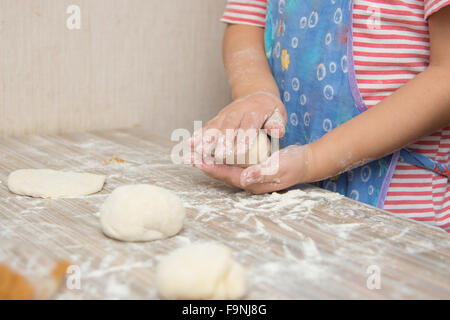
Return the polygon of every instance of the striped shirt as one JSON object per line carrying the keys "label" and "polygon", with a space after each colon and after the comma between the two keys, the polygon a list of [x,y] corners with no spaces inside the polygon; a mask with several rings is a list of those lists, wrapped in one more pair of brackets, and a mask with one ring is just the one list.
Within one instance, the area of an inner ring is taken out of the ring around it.
{"label": "striped shirt", "polygon": [[[358,87],[364,102],[369,108],[375,105],[428,67],[430,53],[428,25],[427,20],[430,15],[450,4],[450,0],[354,0],[353,9],[353,46],[355,70]],[[448,178],[431,171],[407,164],[400,159],[392,178],[384,205],[384,209],[393,213],[437,226],[450,232],[450,185]],[[228,0],[222,21],[226,22],[264,27],[268,0]],[[450,125],[426,137],[407,147],[413,151],[450,166]]]}

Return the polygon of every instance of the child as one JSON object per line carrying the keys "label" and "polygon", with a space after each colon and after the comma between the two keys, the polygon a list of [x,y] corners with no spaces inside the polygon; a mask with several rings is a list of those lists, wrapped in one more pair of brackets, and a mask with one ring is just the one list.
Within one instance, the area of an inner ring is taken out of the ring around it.
{"label": "child", "polygon": [[449,0],[335,0],[230,0],[222,20],[228,23],[223,45],[223,57],[234,101],[203,127],[203,132],[213,128],[224,134],[226,129],[265,128],[270,133],[279,130],[281,150],[275,154],[279,160],[279,170],[274,174],[264,174],[263,169],[271,160],[244,169],[215,163],[201,163],[195,165],[211,177],[257,194],[280,190],[302,183],[316,182],[316,185],[403,216],[438,226],[450,232],[450,185],[448,181],[450,164],[450,4]]}

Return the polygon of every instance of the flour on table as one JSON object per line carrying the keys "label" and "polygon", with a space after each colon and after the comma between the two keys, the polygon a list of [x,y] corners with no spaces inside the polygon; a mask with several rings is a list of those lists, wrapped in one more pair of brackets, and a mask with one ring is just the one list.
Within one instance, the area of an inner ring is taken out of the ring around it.
{"label": "flour on table", "polygon": [[107,176],[88,173],[65,172],[48,169],[21,169],[11,173],[8,178],[8,187],[11,192],[22,195],[45,198],[58,198],[84,196],[98,192],[102,189]]}

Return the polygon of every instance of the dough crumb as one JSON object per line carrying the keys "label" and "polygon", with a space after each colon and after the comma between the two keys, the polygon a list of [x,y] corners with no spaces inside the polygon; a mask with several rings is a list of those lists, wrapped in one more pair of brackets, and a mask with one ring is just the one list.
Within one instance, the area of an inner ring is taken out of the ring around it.
{"label": "dough crumb", "polygon": [[112,157],[108,159],[106,159],[103,161],[104,165],[107,165],[113,162],[119,163],[123,163],[126,161],[118,157]]}

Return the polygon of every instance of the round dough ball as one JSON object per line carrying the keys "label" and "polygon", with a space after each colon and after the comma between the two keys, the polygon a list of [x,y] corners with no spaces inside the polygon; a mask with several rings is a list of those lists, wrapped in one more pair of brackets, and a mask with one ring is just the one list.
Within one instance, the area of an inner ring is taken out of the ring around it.
{"label": "round dough ball", "polygon": [[230,165],[236,166],[244,168],[248,167],[252,165],[258,164],[268,159],[271,153],[271,142],[264,130],[259,130],[258,134],[252,143],[244,156],[235,154],[233,160],[225,159],[224,163]]}
{"label": "round dough ball", "polygon": [[128,185],[116,188],[106,200],[102,206],[100,212],[101,225],[104,233],[108,236],[115,239],[125,241],[150,241],[170,237],[178,233],[182,228],[185,215],[185,209],[181,200],[174,194],[170,191],[156,186],[144,184]]}
{"label": "round dough ball", "polygon": [[101,191],[107,176],[87,173],[67,172],[48,169],[21,169],[11,173],[8,178],[8,187],[11,192],[21,195],[46,198],[59,198],[80,196],[84,196]]}
{"label": "round dough ball", "polygon": [[156,270],[156,279],[157,289],[160,296],[167,299],[237,299],[243,297],[246,291],[247,284],[245,272],[241,265],[233,259],[230,249],[223,245],[211,242],[206,242],[192,245],[177,249],[172,252],[161,261]]}
{"label": "round dough ball", "polygon": [[258,164],[268,159],[271,153],[271,144],[270,140],[267,135],[264,131],[260,130],[254,142],[250,145],[249,149],[246,154],[246,162],[243,166],[247,167],[251,165]]}

